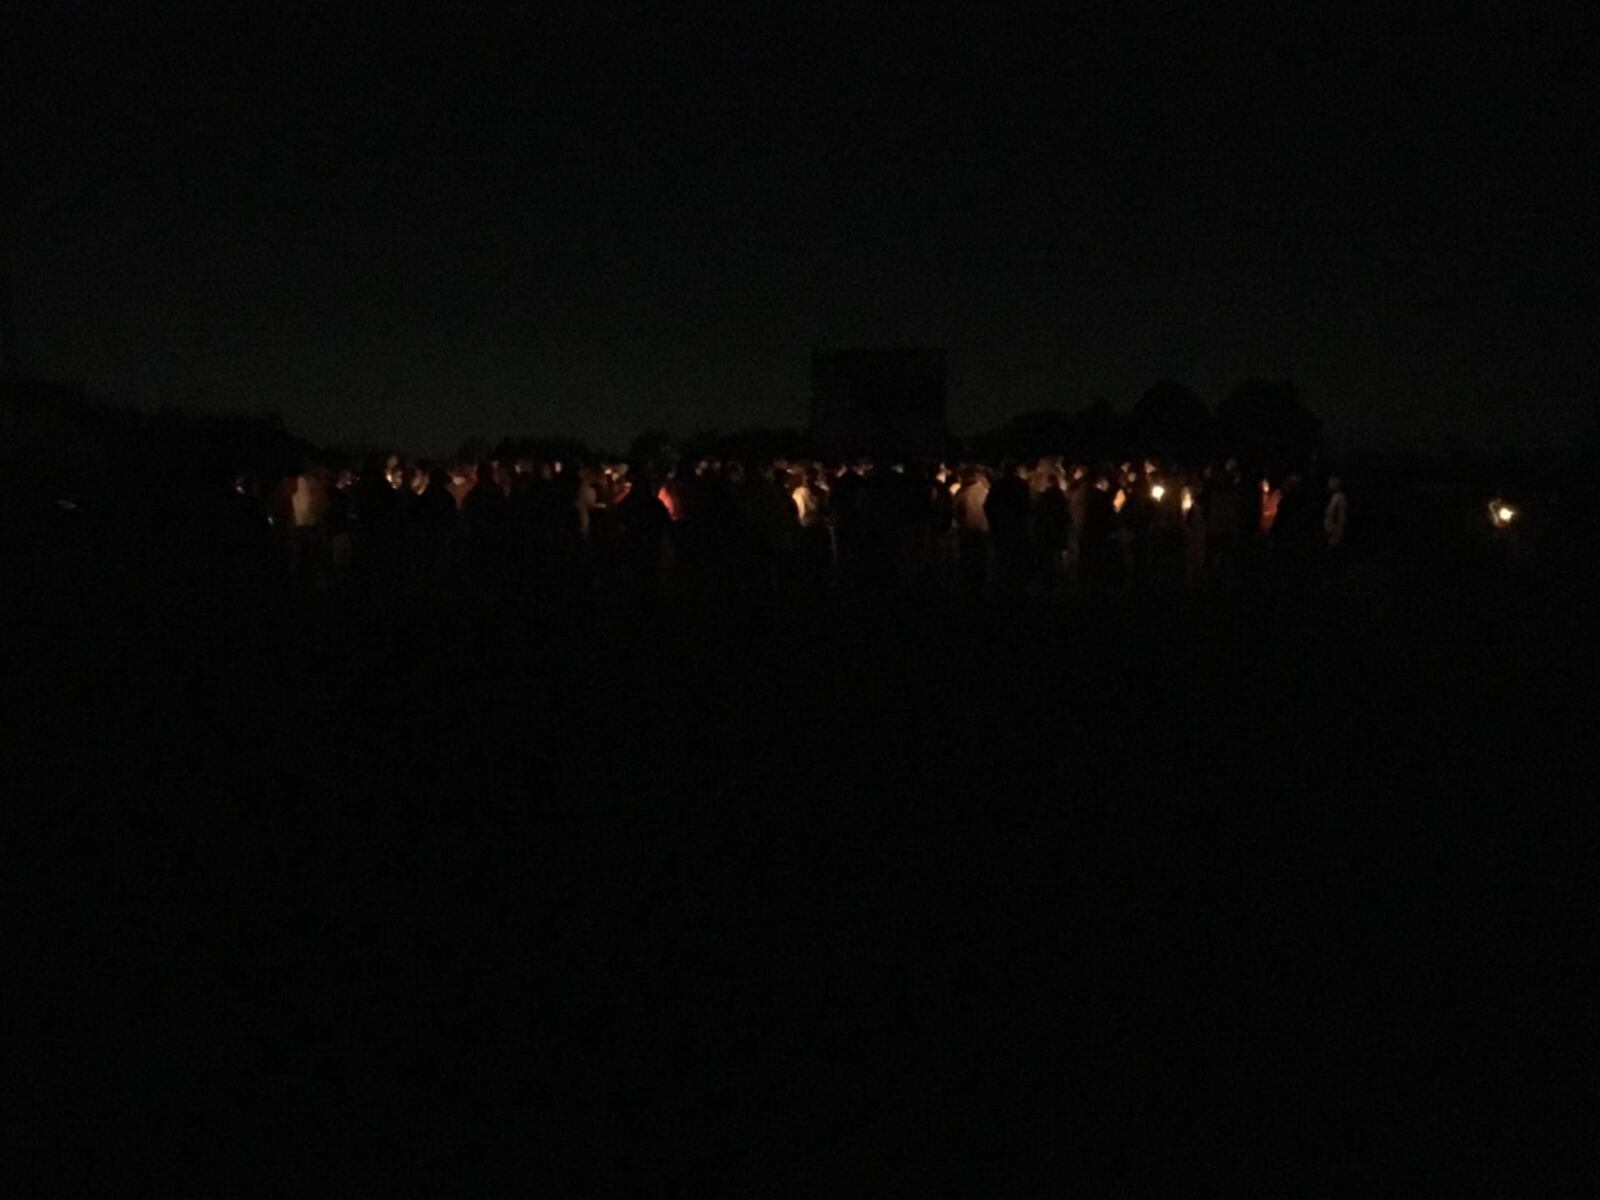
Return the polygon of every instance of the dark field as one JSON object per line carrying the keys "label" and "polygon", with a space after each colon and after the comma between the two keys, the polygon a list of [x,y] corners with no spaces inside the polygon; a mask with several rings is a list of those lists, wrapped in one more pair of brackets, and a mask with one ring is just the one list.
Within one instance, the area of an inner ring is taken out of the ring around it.
{"label": "dark field", "polygon": [[1265,1189],[1284,1195],[1415,1191],[1447,1180],[1501,1192],[1586,1190],[1595,1178],[1592,955],[1596,912],[1589,577],[1367,555],[1327,582],[1251,587],[1234,596],[1133,596],[973,607],[934,598],[764,610],[670,603],[648,615],[619,604],[580,612],[470,603],[376,614],[351,600],[217,597],[203,589],[118,587],[89,573],[23,572],[11,615],[7,906],[13,922],[9,1162],[69,1193],[297,1191],[320,1179],[348,1194],[850,1194],[861,1190],[967,1194]]}

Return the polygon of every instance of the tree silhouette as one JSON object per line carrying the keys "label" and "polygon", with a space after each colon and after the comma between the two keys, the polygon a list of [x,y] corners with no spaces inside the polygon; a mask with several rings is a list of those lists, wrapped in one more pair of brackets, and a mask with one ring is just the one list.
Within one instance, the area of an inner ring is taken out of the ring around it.
{"label": "tree silhouette", "polygon": [[594,456],[587,444],[576,438],[560,436],[530,436],[519,440],[517,453],[543,462],[561,461],[565,463],[588,462],[593,460]]}
{"label": "tree silhouette", "polygon": [[1204,402],[1188,387],[1169,380],[1162,380],[1150,387],[1137,403],[1130,417],[1130,431],[1138,451],[1165,459],[1193,461],[1207,454],[1212,415]]}
{"label": "tree silhouette", "polygon": [[633,438],[628,453],[628,460],[633,463],[646,464],[658,464],[668,459],[672,450],[670,434],[665,429],[653,428],[642,431]]}
{"label": "tree silhouette", "polygon": [[1061,409],[1040,409],[1017,414],[1009,425],[1015,431],[1017,446],[1010,453],[1031,456],[1066,454],[1073,448],[1076,430],[1073,415]]}
{"label": "tree silhouette", "polygon": [[1076,414],[1059,409],[1030,410],[1013,416],[1004,425],[973,435],[968,441],[968,448],[973,456],[986,461],[999,461],[1006,458],[1025,460],[1048,455],[1092,456],[1115,440],[1119,424],[1117,416],[1108,403],[1102,401]]}
{"label": "tree silhouette", "polygon": [[1077,456],[1090,461],[1103,461],[1120,453],[1123,434],[1121,418],[1107,399],[1099,398],[1078,412],[1075,417],[1075,449]]}
{"label": "tree silhouette", "polygon": [[1305,405],[1298,388],[1292,381],[1253,378],[1240,383],[1217,407],[1216,424],[1219,441],[1226,451],[1261,469],[1280,470],[1304,467],[1319,444],[1322,425],[1320,418]]}
{"label": "tree silhouette", "polygon": [[719,431],[712,429],[701,429],[681,441],[680,448],[682,458],[690,461],[721,456],[723,439]]}
{"label": "tree silhouette", "polygon": [[724,456],[750,460],[771,459],[779,457],[798,457],[815,453],[809,437],[800,430],[788,428],[751,427],[734,431],[721,439],[721,452]]}

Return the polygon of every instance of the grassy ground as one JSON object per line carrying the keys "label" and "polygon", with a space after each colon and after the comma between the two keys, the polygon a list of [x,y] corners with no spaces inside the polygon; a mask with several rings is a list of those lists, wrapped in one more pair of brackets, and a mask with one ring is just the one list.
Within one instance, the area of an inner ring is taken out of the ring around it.
{"label": "grassy ground", "polygon": [[14,689],[8,882],[22,1055],[7,1157],[74,1190],[200,1177],[471,1194],[577,1173],[578,1192],[836,1194],[866,1183],[944,1193],[971,1170],[989,1194],[1104,1179],[1125,1189],[1269,1179],[1282,1194],[1387,1190],[1445,1176],[1547,1187],[1593,1179],[1593,1089],[1580,1052],[1595,1011],[1584,968],[1596,929],[1586,587],[1558,576],[1514,582],[1477,564],[1469,575],[1366,559],[1333,587],[970,607],[945,599],[761,612],[693,605],[572,612],[474,605],[373,614],[341,600],[303,606],[95,586],[17,607],[11,620]]}

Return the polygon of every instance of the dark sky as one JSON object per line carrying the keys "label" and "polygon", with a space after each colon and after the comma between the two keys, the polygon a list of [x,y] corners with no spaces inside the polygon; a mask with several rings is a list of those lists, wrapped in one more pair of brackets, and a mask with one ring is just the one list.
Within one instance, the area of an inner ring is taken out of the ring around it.
{"label": "dark sky", "polygon": [[1577,435],[1594,416],[1593,100],[1582,32],[1508,4],[1441,21],[1404,11],[1360,19],[1341,6],[1279,6],[1244,18],[1209,3],[1133,19],[1126,5],[1089,6],[1058,26],[979,5],[949,24],[925,6],[787,5],[732,20],[679,9],[652,16],[533,3],[452,3],[418,15],[392,5],[77,5],[8,6],[6,202],[25,368],[147,404],[277,411],[308,437],[448,449],[470,434],[567,431],[618,447],[646,423],[675,429],[801,423],[813,346],[931,343],[951,350],[951,423],[971,430],[1027,408],[1131,401],[1157,377],[1186,381],[1212,401],[1247,374],[1294,377],[1343,439],[1461,436],[1526,444]]}

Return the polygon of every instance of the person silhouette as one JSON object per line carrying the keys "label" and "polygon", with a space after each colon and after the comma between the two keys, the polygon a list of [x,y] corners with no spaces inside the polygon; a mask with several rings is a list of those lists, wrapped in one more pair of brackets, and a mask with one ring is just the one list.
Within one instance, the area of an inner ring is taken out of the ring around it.
{"label": "person silhouette", "polygon": [[984,504],[996,560],[996,584],[1007,593],[1017,593],[1025,588],[1030,572],[1030,520],[1032,503],[1024,467],[1014,461],[1007,459],[989,491]]}
{"label": "person silhouette", "polygon": [[1065,482],[1054,468],[1046,468],[1042,473],[1042,485],[1036,493],[1033,505],[1033,538],[1036,564],[1035,576],[1048,593],[1058,588],[1062,572],[1064,555],[1069,545],[1070,511]]}
{"label": "person silhouette", "polygon": [[1331,549],[1337,550],[1344,545],[1348,512],[1348,501],[1341,477],[1334,475],[1328,479],[1328,497],[1323,516],[1323,530],[1327,546]]}
{"label": "person silhouette", "polygon": [[987,476],[981,467],[968,466],[962,469],[960,486],[954,497],[954,518],[957,530],[959,570],[962,593],[973,600],[982,595],[987,583],[990,531],[987,503],[991,490]]}
{"label": "person silhouette", "polygon": [[662,556],[671,520],[667,507],[660,499],[658,484],[641,471],[639,483],[631,487],[616,510],[619,532],[618,546],[623,584],[631,588],[636,598],[647,607],[658,599]]}
{"label": "person silhouette", "polygon": [[459,515],[457,504],[451,489],[451,476],[442,468],[435,467],[429,474],[427,488],[418,499],[414,510],[416,539],[415,544],[417,580],[422,590],[435,595],[445,586],[454,567],[454,555]]}
{"label": "person silhouette", "polygon": [[505,552],[503,532],[506,499],[494,462],[481,462],[477,467],[475,483],[467,494],[462,508],[468,540],[469,562],[473,584],[481,590],[492,592],[499,588]]}

